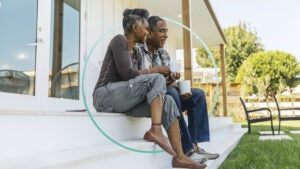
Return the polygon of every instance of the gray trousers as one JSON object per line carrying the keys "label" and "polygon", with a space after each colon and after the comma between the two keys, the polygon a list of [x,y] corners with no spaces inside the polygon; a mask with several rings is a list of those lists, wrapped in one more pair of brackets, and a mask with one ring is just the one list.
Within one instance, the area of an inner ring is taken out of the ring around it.
{"label": "gray trousers", "polygon": [[156,98],[160,97],[162,102],[164,103],[163,110],[162,120],[162,124],[167,131],[170,126],[180,115],[180,114],[175,102],[171,96],[165,95],[163,98],[162,95],[166,93],[166,84],[165,79],[162,75],[158,74],[147,74],[145,75],[140,75],[135,78],[128,81],[124,81],[120,82],[110,83],[105,86],[99,87],[94,91],[93,100],[93,104],[95,108],[98,112],[107,112],[124,113],[130,116],[139,117],[151,117],[149,104]]}

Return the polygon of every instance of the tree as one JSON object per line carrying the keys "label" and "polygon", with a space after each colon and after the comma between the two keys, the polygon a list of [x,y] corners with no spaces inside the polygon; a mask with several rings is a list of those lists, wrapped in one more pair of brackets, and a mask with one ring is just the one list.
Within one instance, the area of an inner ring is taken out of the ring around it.
{"label": "tree", "polygon": [[[226,65],[227,76],[234,81],[237,74],[239,68],[243,62],[245,60],[252,54],[263,50],[262,45],[256,33],[252,31],[247,27],[245,23],[241,23],[237,26],[233,26],[223,30],[227,40],[227,44],[225,49]],[[213,67],[211,60],[208,56],[207,52],[203,49],[198,49],[196,53],[196,60],[198,64],[202,67]],[[220,58],[219,48],[210,48],[211,52],[216,62],[217,67],[221,67],[219,62]]]}
{"label": "tree", "polygon": [[294,87],[299,84],[299,80],[297,77],[300,72],[300,68],[299,64],[294,56],[288,53],[283,52],[279,51],[270,51],[268,52],[258,52],[253,54],[243,63],[238,72],[237,81],[242,83],[242,84],[246,85],[247,93],[250,94],[260,94],[264,93],[266,97],[275,93],[278,89],[282,90],[282,88],[290,87],[290,88]]}
{"label": "tree", "polygon": [[[196,60],[197,62],[200,66],[205,68],[214,67],[213,63],[210,56],[209,55],[207,51],[203,48],[200,48],[196,50]],[[219,48],[218,48],[214,47],[216,48],[211,48],[209,49],[215,62],[216,66],[216,67],[220,67],[220,57]]]}

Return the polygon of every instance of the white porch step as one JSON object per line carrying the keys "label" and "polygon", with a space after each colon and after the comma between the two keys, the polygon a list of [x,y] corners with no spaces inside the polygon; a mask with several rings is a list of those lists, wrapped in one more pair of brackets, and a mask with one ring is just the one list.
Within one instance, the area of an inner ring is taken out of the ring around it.
{"label": "white porch step", "polygon": [[[74,151],[61,153],[61,157],[64,161],[53,163],[51,165],[45,166],[42,168],[53,169],[92,169],[96,168],[107,169],[117,169],[121,168],[140,169],[140,168],[147,169],[172,169],[171,163],[172,157],[164,152],[162,153],[148,154],[150,153],[139,153],[126,150],[113,144],[107,144],[105,145],[96,146]],[[238,124],[228,122],[228,118],[222,118],[225,121],[221,122],[222,119],[211,119],[212,125],[216,126],[211,128],[211,141],[207,143],[201,143],[201,147],[202,147],[211,152],[220,153],[221,156],[216,160],[210,160],[206,162],[208,169],[215,169],[219,167],[233,148],[237,145],[241,137],[247,130],[240,128],[240,125]],[[125,141],[121,143],[131,147],[143,150],[155,150],[160,149],[152,143],[146,142],[142,140],[132,140],[127,142]],[[63,158],[63,154],[68,155],[70,159]],[[52,162],[55,162],[55,159],[52,159]]]}
{"label": "white porch step", "polygon": [[207,169],[217,169],[223,162],[227,157],[229,154],[235,147],[239,142],[241,138],[246,132],[248,130],[244,129],[240,128],[241,129],[235,128],[230,132],[219,133],[211,137],[211,141],[209,143],[205,143],[201,144],[207,151],[212,152],[216,152],[220,154],[220,156],[219,158],[215,160],[211,160],[207,161]]}
{"label": "white porch step", "polygon": [[[101,135],[92,124],[88,117],[83,113],[49,113],[45,114],[41,113],[36,114],[32,113],[27,114],[21,113],[8,114],[2,114],[0,130],[4,139],[4,144],[0,145],[3,153],[0,157],[0,169],[7,169],[92,169],[96,168],[107,169],[127,168],[134,169],[167,169],[171,168],[171,156],[165,153],[148,154],[133,152],[125,149],[112,143]],[[143,133],[147,130],[150,124],[149,119],[141,118],[143,119],[132,118],[118,114],[113,115],[100,113],[95,115],[95,119],[101,126],[106,131],[123,144],[130,147],[142,150],[157,150],[159,147],[151,143],[142,140]],[[221,153],[221,157],[217,160],[207,162],[209,168],[216,168],[221,164],[233,147],[237,144],[239,139],[245,131],[239,125],[232,123],[231,118],[210,118],[211,143],[201,143],[201,147],[211,152]],[[5,145],[16,148],[13,150]],[[21,137],[23,141],[15,141],[20,139]]]}
{"label": "white porch step", "polygon": [[[153,161],[158,161],[164,158],[170,158],[165,152],[152,154],[148,153],[139,153],[133,152],[116,145],[116,144],[111,143],[109,144],[100,145],[71,150],[67,150],[54,152],[45,154],[41,154],[37,156],[18,158],[7,160],[0,165],[2,169],[66,169],[91,169],[95,168],[108,169],[120,168],[120,166],[131,168],[137,168],[141,167],[141,164],[148,162],[147,166],[142,168],[150,169],[157,168],[160,164]],[[125,141],[119,142],[122,144],[131,148],[142,150],[159,150],[159,147],[152,143],[141,140],[133,140],[129,141]],[[170,159],[166,159],[167,163]],[[139,161],[137,163],[133,161]]]}

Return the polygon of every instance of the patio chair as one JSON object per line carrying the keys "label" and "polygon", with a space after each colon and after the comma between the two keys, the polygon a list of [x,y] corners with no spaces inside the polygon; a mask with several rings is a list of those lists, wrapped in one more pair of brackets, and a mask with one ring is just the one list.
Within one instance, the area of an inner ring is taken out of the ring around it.
{"label": "patio chair", "polygon": [[79,73],[79,64],[77,61],[76,63],[72,63],[66,66],[61,69],[55,74],[53,79],[51,83],[51,96],[53,97],[71,99],[79,99]]}
{"label": "patio chair", "polygon": [[[248,132],[250,135],[251,131],[251,123],[263,122],[264,121],[269,121],[271,122],[271,126],[272,134],[274,135],[273,119],[271,110],[270,109],[265,107],[261,108],[248,110],[244,101],[240,96],[240,100],[241,102],[243,107],[246,114],[246,118],[248,125]],[[250,114],[254,112],[261,112],[264,114],[258,117],[254,117]],[[262,112],[267,112],[267,114],[265,113]]]}
{"label": "patio chair", "polygon": [[278,113],[279,126],[278,129],[278,134],[280,133],[281,121],[299,120],[300,120],[300,115],[294,115],[296,114],[288,115],[286,113],[282,113],[282,112],[293,111],[299,111],[300,109],[300,107],[295,107],[281,108],[280,109],[279,104],[275,95],[274,96],[274,101],[275,101]]}

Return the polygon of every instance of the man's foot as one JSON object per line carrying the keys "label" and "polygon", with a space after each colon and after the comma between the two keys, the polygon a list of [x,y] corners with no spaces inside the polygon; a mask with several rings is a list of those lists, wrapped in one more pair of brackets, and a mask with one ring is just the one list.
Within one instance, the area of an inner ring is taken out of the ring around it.
{"label": "man's foot", "polygon": [[194,150],[194,153],[196,153],[200,155],[206,156],[208,160],[213,160],[218,158],[219,156],[219,154],[214,153],[210,153],[206,151],[205,150],[198,147],[196,148],[198,149]]}
{"label": "man's foot", "polygon": [[176,154],[169,145],[167,141],[163,135],[162,133],[161,136],[159,136],[150,131],[147,131],[144,136],[144,140],[156,143],[157,144],[164,150],[168,153],[173,156],[176,156]]}
{"label": "man's foot", "polygon": [[206,162],[208,159],[205,155],[200,154],[192,152],[193,153],[190,153],[186,156],[193,160],[200,163]]}
{"label": "man's foot", "polygon": [[186,157],[174,157],[172,161],[172,167],[175,168],[183,168],[198,169],[203,169],[207,166],[205,164],[199,163],[190,159]]}

